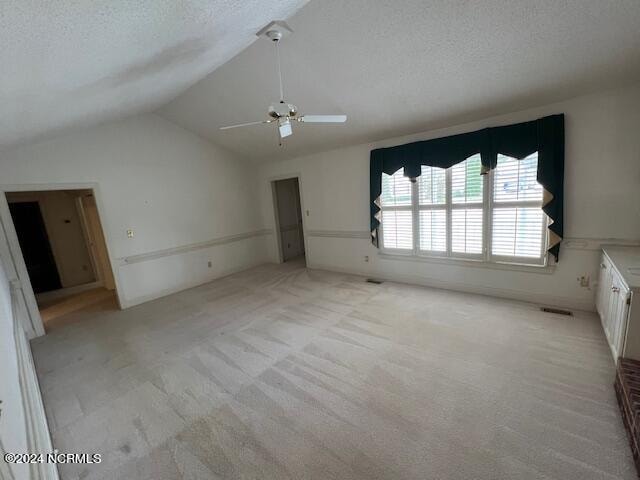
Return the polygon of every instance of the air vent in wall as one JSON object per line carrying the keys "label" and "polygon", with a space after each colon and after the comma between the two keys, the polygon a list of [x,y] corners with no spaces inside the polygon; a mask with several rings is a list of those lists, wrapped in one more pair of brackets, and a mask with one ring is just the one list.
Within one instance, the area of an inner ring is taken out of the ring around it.
{"label": "air vent in wall", "polygon": [[572,312],[568,310],[561,309],[549,307],[541,307],[541,310],[544,312],[557,314],[562,315],[573,316],[573,312]]}
{"label": "air vent in wall", "polygon": [[382,284],[383,282],[382,280],[378,280],[369,278],[369,279],[366,280],[366,282],[376,284]]}

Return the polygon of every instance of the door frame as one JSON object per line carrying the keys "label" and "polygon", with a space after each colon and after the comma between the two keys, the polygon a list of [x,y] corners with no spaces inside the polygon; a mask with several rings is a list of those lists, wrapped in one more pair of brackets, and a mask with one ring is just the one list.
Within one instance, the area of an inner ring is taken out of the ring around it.
{"label": "door frame", "polygon": [[44,191],[73,190],[92,190],[105,236],[109,261],[114,277],[118,307],[122,308],[120,301],[121,292],[120,283],[109,247],[110,243],[109,234],[104,228],[104,210],[101,199],[99,184],[92,182],[83,182],[79,183],[53,183],[31,184],[6,184],[0,185],[0,260],[5,268],[9,281],[18,284],[22,293],[21,299],[28,314],[25,320],[24,330],[29,339],[44,335],[45,331],[31,283],[20,247],[17,235],[9,209],[6,193],[11,192]]}
{"label": "door frame", "polygon": [[302,175],[296,172],[296,173],[283,174],[270,177],[268,180],[271,188],[273,217],[274,221],[274,235],[276,239],[276,245],[277,263],[284,263],[284,257],[280,232],[280,224],[277,199],[276,184],[277,181],[294,179],[298,180],[299,199],[302,218],[302,230],[305,258],[307,265],[309,252],[308,247],[306,218],[307,214],[304,204],[303,184]]}

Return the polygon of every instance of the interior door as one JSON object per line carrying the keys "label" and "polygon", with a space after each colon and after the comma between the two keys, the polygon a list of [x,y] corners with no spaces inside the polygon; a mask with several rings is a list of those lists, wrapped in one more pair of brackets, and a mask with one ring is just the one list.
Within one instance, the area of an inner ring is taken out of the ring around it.
{"label": "interior door", "polygon": [[115,290],[115,282],[108,255],[106,243],[95,199],[93,194],[81,197],[82,213],[87,228],[87,232],[90,250],[96,264],[98,275],[100,279],[108,290]]}
{"label": "interior door", "polygon": [[17,202],[8,204],[16,231],[23,256],[34,293],[39,293],[58,289],[62,287],[57,267],[53,256],[51,247],[38,202]]}

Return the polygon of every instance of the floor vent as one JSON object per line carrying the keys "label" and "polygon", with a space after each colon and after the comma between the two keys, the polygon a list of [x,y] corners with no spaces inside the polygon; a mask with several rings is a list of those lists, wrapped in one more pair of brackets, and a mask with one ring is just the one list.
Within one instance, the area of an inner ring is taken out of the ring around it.
{"label": "floor vent", "polygon": [[370,278],[366,280],[366,282],[379,285],[380,284],[384,283],[383,282],[382,280],[372,279]]}
{"label": "floor vent", "polygon": [[568,310],[561,309],[549,307],[541,307],[541,310],[544,312],[556,314],[569,316],[573,316],[573,312],[572,312]]}

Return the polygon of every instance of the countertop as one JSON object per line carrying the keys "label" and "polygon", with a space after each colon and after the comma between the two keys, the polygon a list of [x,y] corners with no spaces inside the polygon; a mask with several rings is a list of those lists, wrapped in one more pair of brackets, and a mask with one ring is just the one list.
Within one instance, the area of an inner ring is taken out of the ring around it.
{"label": "countertop", "polygon": [[640,290],[640,247],[606,245],[601,248],[609,258],[616,268],[629,288],[633,290]]}

